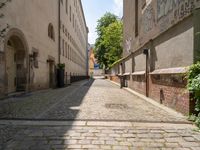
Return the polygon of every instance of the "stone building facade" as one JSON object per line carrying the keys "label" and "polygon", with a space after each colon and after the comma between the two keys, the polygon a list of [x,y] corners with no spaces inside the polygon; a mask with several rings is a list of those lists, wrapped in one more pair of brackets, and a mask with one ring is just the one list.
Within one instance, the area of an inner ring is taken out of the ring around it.
{"label": "stone building facade", "polygon": [[92,77],[94,73],[95,60],[94,47],[95,46],[91,45],[89,51],[89,75]]}
{"label": "stone building facade", "polygon": [[87,49],[88,29],[86,25],[81,0],[36,0],[32,1],[22,0],[13,0],[15,1],[8,2],[0,9],[2,16],[0,19],[0,30],[3,28],[8,27],[0,38],[0,95],[3,96],[6,94],[18,91],[28,91],[55,87],[56,83],[56,72],[57,64],[64,63],[65,65],[66,79],[67,81],[67,75],[87,76]]}
{"label": "stone building facade", "polygon": [[190,100],[190,95],[186,88],[186,82],[183,74],[187,71],[187,67],[194,63],[199,59],[200,53],[200,8],[200,0],[124,0],[124,14],[123,18],[124,26],[124,43],[123,41],[124,48],[123,55],[124,59],[119,63],[114,66],[111,70],[113,76],[119,76],[125,79],[125,85],[138,92],[156,100],[157,101],[182,113],[187,114],[192,110],[192,103]]}

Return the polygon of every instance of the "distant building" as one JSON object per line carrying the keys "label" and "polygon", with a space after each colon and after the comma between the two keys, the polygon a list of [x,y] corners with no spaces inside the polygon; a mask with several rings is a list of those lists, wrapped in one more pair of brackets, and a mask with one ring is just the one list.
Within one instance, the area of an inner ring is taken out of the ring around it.
{"label": "distant building", "polygon": [[112,75],[118,83],[120,79],[116,79],[117,75],[124,79],[124,85],[161,103],[182,113],[187,114],[192,110],[193,105],[190,99],[190,94],[186,90],[186,82],[184,78],[184,74],[187,70],[186,67],[196,62],[200,56],[200,33],[200,8],[200,0],[131,0],[124,0],[124,9],[123,20],[124,48],[123,55],[124,59],[118,63],[111,69]]}
{"label": "distant building", "polygon": [[92,45],[90,45],[89,52],[89,75],[92,76],[93,76],[94,73],[95,61],[94,46]]}
{"label": "distant building", "polygon": [[[2,5],[1,12],[5,15],[0,18],[0,29],[9,26],[0,38],[0,96],[17,91],[28,91],[54,87],[56,83],[56,72],[57,64],[64,63],[65,65],[65,71],[66,77],[70,75],[77,76],[86,76],[88,72],[87,69],[87,57],[88,29],[86,25],[84,14],[81,2],[81,0],[36,0],[32,1],[22,0],[14,0],[12,1],[5,4],[7,5]],[[4,2],[0,1],[0,5]]]}

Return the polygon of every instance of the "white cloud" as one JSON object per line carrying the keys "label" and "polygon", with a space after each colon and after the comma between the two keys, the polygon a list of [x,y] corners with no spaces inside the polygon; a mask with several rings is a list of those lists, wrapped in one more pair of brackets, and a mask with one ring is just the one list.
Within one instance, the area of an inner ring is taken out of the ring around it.
{"label": "white cloud", "polygon": [[112,0],[114,1],[114,5],[113,8],[114,12],[117,16],[122,17],[123,15],[123,0]]}

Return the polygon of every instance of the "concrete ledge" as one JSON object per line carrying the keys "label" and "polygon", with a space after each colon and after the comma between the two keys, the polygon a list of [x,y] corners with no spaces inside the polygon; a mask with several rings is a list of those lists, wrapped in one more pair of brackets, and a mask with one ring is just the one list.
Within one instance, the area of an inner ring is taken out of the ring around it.
{"label": "concrete ledge", "polygon": [[76,126],[84,126],[86,125],[86,121],[32,121],[16,120],[1,120],[0,123],[0,125],[13,125],[17,126],[15,125],[26,126],[73,126],[71,125]]}
{"label": "concrete ledge", "polygon": [[191,124],[186,124],[168,123],[154,123],[136,122],[131,122],[111,121],[35,121],[9,120],[1,120],[0,123],[0,125],[20,126],[46,126],[50,127],[57,126],[75,126],[94,127],[124,127],[143,128],[165,128],[182,129],[197,129],[197,127]]}
{"label": "concrete ledge", "polygon": [[189,124],[180,124],[166,123],[132,123],[132,126],[137,128],[141,127],[142,128],[146,127],[161,128],[166,128],[181,129],[198,129],[195,125]]}
{"label": "concrete ledge", "polygon": [[113,122],[107,121],[106,122],[100,121],[88,121],[87,124],[89,126],[108,126],[119,127],[123,126],[121,127],[131,127],[132,125],[132,123],[130,122],[117,122],[111,121]]}

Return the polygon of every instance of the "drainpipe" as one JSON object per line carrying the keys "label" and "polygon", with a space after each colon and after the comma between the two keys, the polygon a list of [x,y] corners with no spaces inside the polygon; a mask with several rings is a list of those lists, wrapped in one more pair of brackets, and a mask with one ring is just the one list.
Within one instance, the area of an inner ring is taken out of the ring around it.
{"label": "drainpipe", "polygon": [[61,34],[60,33],[61,21],[60,23],[61,17],[60,4],[60,0],[58,0],[58,63],[60,64],[61,63],[60,56],[61,49],[59,48],[61,48],[60,43],[61,38],[60,37]]}
{"label": "drainpipe", "polygon": [[148,65],[149,67],[148,61],[149,63],[149,49],[144,49],[143,52],[144,55],[146,55],[146,69],[145,74],[146,74],[145,78],[146,82],[146,97],[149,97],[149,69]]}

